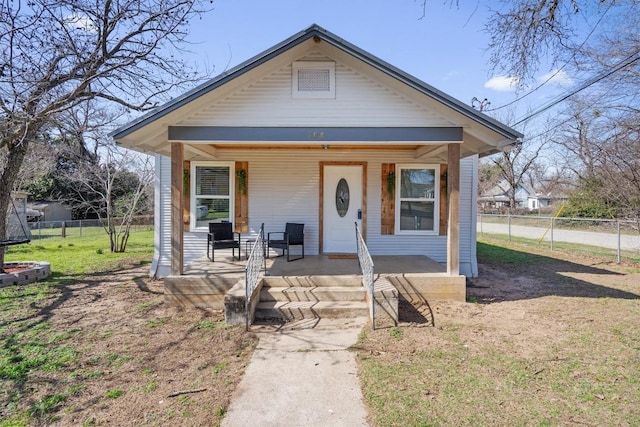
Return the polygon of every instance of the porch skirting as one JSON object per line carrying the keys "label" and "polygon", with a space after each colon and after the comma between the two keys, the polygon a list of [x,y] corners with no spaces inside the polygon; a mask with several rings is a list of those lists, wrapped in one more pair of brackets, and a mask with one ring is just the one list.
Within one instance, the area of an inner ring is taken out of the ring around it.
{"label": "porch skirting", "polygon": [[[272,303],[268,316],[279,317],[277,310],[281,310],[282,320],[291,320],[291,312],[304,313],[305,302],[309,307],[307,316],[318,317],[347,317],[359,315],[361,308],[356,301],[368,302],[369,296],[364,292],[360,275],[354,273],[352,263],[357,270],[357,260],[347,259],[328,260],[328,257],[309,257],[307,269],[301,261],[287,263],[281,259],[271,260],[268,273],[263,280],[269,288],[285,290],[285,303],[278,303],[278,298],[272,299],[267,290],[262,305]],[[385,264],[396,266],[400,272],[391,272],[383,267],[377,275],[374,295],[376,326],[386,326],[398,324],[398,303],[400,299],[410,302],[428,302],[440,300],[466,301],[466,277],[461,275],[452,276],[442,271],[443,267],[425,257],[389,257]],[[228,323],[244,323],[244,273],[239,267],[233,271],[223,262],[219,264],[207,262],[192,270],[186,275],[165,277],[165,303],[170,306],[191,307],[224,311]],[[326,316],[320,311],[326,302],[322,298],[330,295],[329,299],[337,302],[330,308],[326,308]],[[212,269],[225,267],[224,273],[205,270],[208,265]],[[419,272],[414,272],[421,261],[428,267]],[[351,298],[355,289],[363,291],[361,297]],[[326,274],[325,268],[331,268],[335,274]],[[349,298],[356,304],[351,306],[346,303]],[[295,309],[290,308],[291,304],[297,304]],[[384,266],[384,261],[377,264]]]}
{"label": "porch skirting", "polygon": [[168,306],[191,307],[218,310],[224,309],[224,298],[226,293],[236,284],[239,279],[231,277],[193,276],[182,275],[184,276],[169,276],[164,279],[165,296],[164,301]]}

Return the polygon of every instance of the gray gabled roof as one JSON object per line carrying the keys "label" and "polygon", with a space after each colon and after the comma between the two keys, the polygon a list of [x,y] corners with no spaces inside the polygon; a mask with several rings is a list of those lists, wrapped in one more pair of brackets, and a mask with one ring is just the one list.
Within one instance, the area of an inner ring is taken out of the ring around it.
{"label": "gray gabled roof", "polygon": [[187,104],[193,100],[223,85],[229,81],[255,68],[286,51],[311,38],[318,38],[334,46],[359,59],[371,66],[389,75],[471,119],[489,128],[508,139],[514,140],[524,137],[521,133],[478,111],[456,99],[348,42],[319,26],[315,24],[280,43],[200,85],[178,97],[130,122],[117,129],[110,134],[115,140],[122,138],[156,120]]}

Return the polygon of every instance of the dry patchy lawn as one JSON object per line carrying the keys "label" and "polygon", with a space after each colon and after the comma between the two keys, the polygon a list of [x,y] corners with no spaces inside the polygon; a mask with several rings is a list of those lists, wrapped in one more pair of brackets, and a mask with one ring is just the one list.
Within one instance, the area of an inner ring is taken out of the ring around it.
{"label": "dry patchy lawn", "polygon": [[[480,244],[480,277],[469,282],[469,303],[402,302],[400,326],[373,331],[365,327],[357,348],[360,379],[373,426],[486,425],[640,425],[640,267],[616,266],[596,259],[514,245],[505,250],[504,243],[486,241]],[[0,426],[39,425],[81,426],[218,425],[256,344],[256,337],[238,327],[225,327],[221,313],[164,307],[162,282],[146,279],[147,266],[73,280],[58,277],[46,283],[0,289]],[[173,392],[199,390],[171,397]]]}
{"label": "dry patchy lawn", "polygon": [[505,250],[500,243],[486,241],[480,245],[481,262],[479,278],[469,282],[467,303],[433,303],[429,305],[422,301],[405,302],[401,308],[401,324],[395,328],[364,331],[357,350],[363,392],[370,411],[372,424],[380,426],[414,426],[489,425],[493,426],[538,425],[640,426],[640,269],[636,266],[619,266],[569,253],[552,252],[514,245]]}
{"label": "dry patchy lawn", "polygon": [[[242,375],[257,340],[242,328],[225,326],[221,312],[168,308],[163,305],[163,282],[150,280],[144,276],[149,271],[147,267],[89,277],[81,280],[64,281],[52,286],[39,284],[0,289],[0,335],[3,353],[0,362],[0,425],[123,426],[163,425],[218,425],[228,406],[230,397]],[[173,392],[198,391],[169,397]]]}

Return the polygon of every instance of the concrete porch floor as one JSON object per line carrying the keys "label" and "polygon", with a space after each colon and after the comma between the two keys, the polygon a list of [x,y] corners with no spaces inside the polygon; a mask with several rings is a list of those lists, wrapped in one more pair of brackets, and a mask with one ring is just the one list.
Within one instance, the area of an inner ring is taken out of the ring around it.
{"label": "concrete porch floor", "polygon": [[[267,276],[334,276],[356,275],[360,274],[357,258],[336,258],[326,255],[316,255],[289,262],[283,257],[266,259]],[[446,267],[425,256],[413,255],[405,256],[372,256],[375,274],[421,274],[446,273]],[[205,256],[191,262],[186,266],[184,274],[188,276],[236,276],[240,277],[244,276],[246,261],[243,257],[241,260],[233,259],[231,255],[223,252],[217,255],[216,261],[212,262]]]}

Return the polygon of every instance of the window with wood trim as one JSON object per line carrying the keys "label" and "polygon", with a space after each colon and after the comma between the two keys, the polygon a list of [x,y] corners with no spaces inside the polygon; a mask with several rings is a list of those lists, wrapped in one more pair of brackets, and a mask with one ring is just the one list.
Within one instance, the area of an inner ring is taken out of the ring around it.
{"label": "window with wood trim", "polygon": [[234,164],[219,162],[195,162],[191,163],[191,186],[190,190],[191,196],[191,230],[208,230],[208,222],[233,221],[234,195]]}
{"label": "window with wood trim", "polygon": [[396,165],[396,189],[395,230],[396,234],[418,234],[435,235],[439,234],[440,184],[440,165],[417,165]]}

